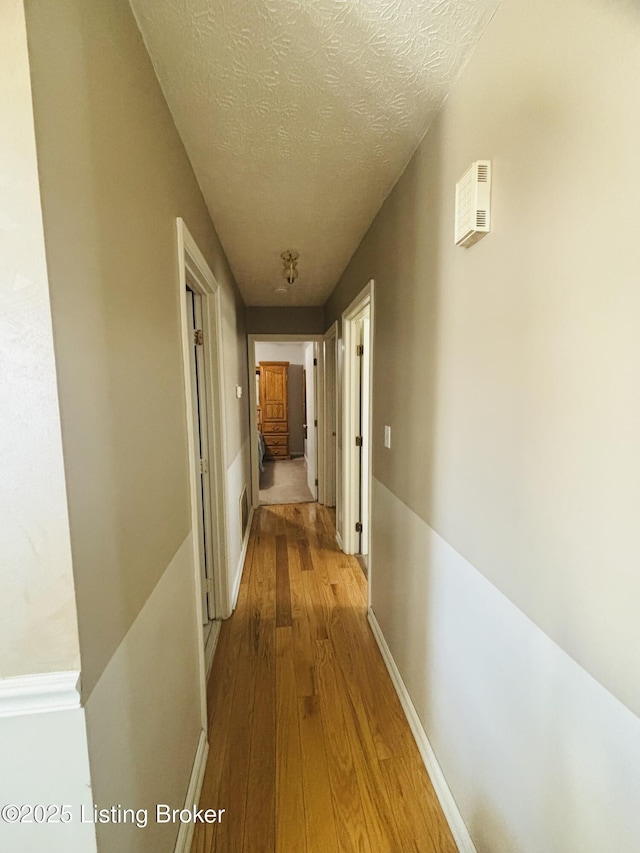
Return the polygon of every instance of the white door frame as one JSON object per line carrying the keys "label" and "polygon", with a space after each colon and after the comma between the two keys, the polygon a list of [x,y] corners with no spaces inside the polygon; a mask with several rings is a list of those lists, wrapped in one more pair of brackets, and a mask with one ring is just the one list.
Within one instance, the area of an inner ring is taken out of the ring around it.
{"label": "white door frame", "polygon": [[[210,458],[208,417],[211,407],[208,397],[210,395],[207,366],[207,348],[205,344],[197,346],[193,340],[197,330],[204,330],[204,319],[202,309],[203,297],[189,274],[187,278],[187,289],[183,295],[186,299],[187,307],[188,334],[191,341],[190,354],[190,369],[192,403],[191,407],[194,435],[192,445],[194,449],[196,468],[198,462],[197,449],[200,442],[200,455],[205,461]],[[211,488],[208,465],[201,465],[201,488],[198,492],[197,537],[199,548],[200,567],[207,566],[206,582],[201,584],[203,615],[203,624],[209,626],[216,616],[215,564],[213,522],[213,509],[211,505]]]}
{"label": "white door frame", "polygon": [[323,378],[324,364],[322,343],[325,336],[314,334],[248,334],[248,359],[249,381],[251,471],[252,495],[252,504],[255,509],[259,507],[259,479],[257,445],[257,404],[255,374],[256,357],[254,345],[258,342],[282,343],[291,342],[313,342],[317,366],[314,387],[318,425],[317,432],[317,461],[318,483],[317,498],[319,503],[324,503],[324,389]]}
{"label": "white door frame", "polygon": [[[324,485],[323,504],[335,506],[337,498],[337,480],[336,476],[337,454],[337,426],[338,404],[337,390],[338,386],[337,378],[338,364],[337,352],[338,332],[338,321],[334,322],[324,335],[323,352],[323,384],[324,398],[323,402],[324,420],[324,474],[323,479]],[[335,449],[332,459],[329,449],[333,442]],[[328,358],[328,351],[332,351],[332,358]]]}
{"label": "white door frame", "polygon": [[178,279],[183,366],[184,370],[185,406],[188,445],[192,540],[195,578],[195,612],[201,675],[201,701],[205,731],[207,727],[206,708],[206,679],[201,606],[202,602],[200,552],[197,540],[198,518],[198,496],[201,484],[197,475],[198,460],[195,453],[195,435],[192,407],[191,366],[191,349],[194,343],[190,338],[186,296],[187,286],[202,297],[205,369],[207,381],[209,472],[211,519],[213,533],[215,617],[219,620],[230,615],[226,525],[227,507],[225,459],[226,440],[222,390],[223,364],[221,310],[219,285],[182,219],[177,217],[178,264],[179,272]]}
{"label": "white door frame", "polygon": [[[368,503],[370,516],[372,469],[372,425],[373,357],[374,323],[374,281],[372,278],[342,314],[343,353],[342,414],[342,528],[339,532],[342,546],[345,553],[354,554],[358,552],[358,535],[355,529],[358,513],[359,486],[358,481],[358,457],[355,442],[359,424],[359,408],[358,391],[360,366],[356,352],[356,323],[368,307],[370,316],[369,333],[369,413],[368,446],[364,448],[366,464],[369,470]],[[371,587],[371,556],[369,552],[369,591]],[[367,526],[370,531],[370,517]]]}

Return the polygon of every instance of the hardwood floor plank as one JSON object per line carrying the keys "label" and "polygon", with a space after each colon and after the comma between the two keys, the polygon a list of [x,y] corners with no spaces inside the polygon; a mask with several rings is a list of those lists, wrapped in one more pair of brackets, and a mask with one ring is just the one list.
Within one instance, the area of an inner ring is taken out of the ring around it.
{"label": "hardwood floor plank", "polygon": [[455,853],[454,843],[367,620],[367,583],[356,560],[339,552],[335,543],[334,513],[316,504],[262,507],[254,516],[236,610],[222,626],[208,687],[210,749],[199,806],[227,809],[223,823],[196,826],[191,853],[406,853]]}
{"label": "hardwood floor plank", "polygon": [[299,718],[303,765],[303,783],[306,839],[307,853],[326,853],[338,850],[338,845],[332,799],[318,696],[307,696],[298,700],[299,704]]}
{"label": "hardwood floor plank", "polygon": [[293,620],[306,618],[306,610],[304,598],[304,589],[302,585],[302,569],[300,565],[300,554],[298,550],[298,534],[294,531],[292,536],[292,529],[290,525],[287,529],[287,554],[289,561],[289,586],[291,593],[291,617]]}
{"label": "hardwood floor plank", "polygon": [[340,650],[339,662],[348,679],[350,688],[357,682],[359,690],[359,696],[367,715],[379,759],[385,759],[415,745],[395,690],[391,682],[377,645],[366,619],[359,618],[349,606],[349,599],[344,587],[332,588],[336,602],[337,623],[331,628],[335,646]]}
{"label": "hardwood floor plank", "polygon": [[291,595],[289,577],[287,539],[285,533],[276,535],[276,627],[282,627],[291,626],[292,622],[291,605]]}
{"label": "hardwood floor plank", "polygon": [[297,694],[300,697],[316,694],[315,679],[315,660],[314,649],[315,643],[312,641],[309,618],[293,620],[293,638],[294,664]]}
{"label": "hardwood floor plank", "polygon": [[303,588],[305,599],[306,612],[311,634],[312,640],[324,640],[328,639],[328,615],[323,601],[322,601],[314,572],[303,572],[302,576]]}
{"label": "hardwood floor plank", "polygon": [[248,782],[245,818],[244,849],[249,853],[273,853],[275,846],[275,785],[265,784],[265,780],[274,780],[276,776],[276,687],[275,664],[275,624],[271,618],[261,622],[253,704],[250,753],[248,767]]}
{"label": "hardwood floor plank", "polygon": [[299,538],[297,543],[302,571],[313,571],[314,567],[312,561],[308,540],[305,538]]}
{"label": "hardwood floor plank", "polygon": [[301,750],[298,713],[298,699],[294,666],[293,627],[276,629],[276,746],[277,762],[275,782],[276,798],[276,830],[275,853],[288,853],[295,851],[306,853],[306,848]]}
{"label": "hardwood floor plank", "polygon": [[371,847],[358,786],[354,784],[355,773],[354,760],[347,732],[350,722],[344,714],[335,672],[336,665],[329,641],[320,641],[316,644],[316,675],[318,683],[318,690],[333,801],[340,853],[376,853]]}
{"label": "hardwood floor plank", "polygon": [[[448,826],[441,821],[432,820],[437,811],[433,806],[440,807],[423,764],[420,768],[406,755],[399,755],[380,762],[389,797],[394,807],[394,818],[403,850],[413,850],[417,853],[457,853],[457,847]],[[426,809],[423,806],[423,802],[431,802],[432,809]]]}

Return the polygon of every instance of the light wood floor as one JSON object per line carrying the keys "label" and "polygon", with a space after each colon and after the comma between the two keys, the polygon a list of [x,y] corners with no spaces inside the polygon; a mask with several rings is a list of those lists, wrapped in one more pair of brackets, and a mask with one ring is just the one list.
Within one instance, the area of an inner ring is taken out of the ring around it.
{"label": "light wood floor", "polygon": [[337,550],[333,514],[318,504],[261,507],[255,517],[236,612],[222,627],[208,689],[210,749],[200,807],[227,809],[220,825],[197,825],[191,853],[276,853],[330,853],[347,850],[362,853],[455,853],[456,848],[366,619],[366,583],[358,562]]}

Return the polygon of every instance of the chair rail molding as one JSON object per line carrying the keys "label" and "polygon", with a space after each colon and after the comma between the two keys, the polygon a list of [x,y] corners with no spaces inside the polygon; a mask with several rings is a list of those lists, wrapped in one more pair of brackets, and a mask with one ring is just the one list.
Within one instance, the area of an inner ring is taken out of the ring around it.
{"label": "chair rail molding", "polygon": [[80,671],[65,671],[25,675],[0,679],[0,717],[14,716],[68,710],[76,710],[81,707],[80,686]]}

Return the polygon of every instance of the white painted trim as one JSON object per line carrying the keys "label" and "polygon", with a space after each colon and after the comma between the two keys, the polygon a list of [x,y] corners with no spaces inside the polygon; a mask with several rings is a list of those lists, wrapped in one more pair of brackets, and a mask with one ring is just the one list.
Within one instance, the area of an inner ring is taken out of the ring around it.
{"label": "white painted trim", "polygon": [[[250,457],[252,496],[252,504],[254,509],[259,508],[259,478],[257,448],[257,404],[255,384],[255,343],[260,342],[311,342],[315,343],[316,356],[318,361],[316,377],[322,376],[324,369],[322,346],[324,335],[312,334],[247,334],[249,385],[250,427]],[[323,473],[320,464],[323,445],[321,448],[321,437],[324,433],[325,416],[323,399],[322,405],[318,405],[318,391],[319,381],[315,385],[317,419],[318,419],[316,458],[316,465],[318,481],[317,497],[324,493]]]}
{"label": "white painted trim", "polygon": [[76,710],[81,707],[80,684],[80,671],[65,671],[63,672],[40,673],[0,679],[0,717],[5,717],[50,712]]}
{"label": "white painted trim", "polygon": [[[178,238],[180,303],[181,310],[186,401],[189,448],[191,454],[193,446],[193,427],[190,404],[190,346],[184,294],[187,287],[187,270],[191,283],[203,298],[205,349],[207,357],[207,375],[210,381],[209,411],[210,436],[209,434],[211,499],[214,532],[215,566],[222,569],[215,571],[215,605],[217,618],[225,618],[230,615],[229,596],[229,579],[227,559],[227,518],[228,505],[226,479],[226,420],[224,416],[224,370],[222,336],[222,311],[219,285],[182,219],[177,218]],[[192,513],[198,510],[194,492],[200,487],[195,475],[196,468],[195,461],[190,459],[191,469]],[[194,549],[199,546],[194,539]]]}
{"label": "white painted trim", "polygon": [[324,377],[324,351],[323,340],[314,342],[313,351],[316,364],[314,368],[315,419],[318,425],[316,429],[316,478],[318,482],[315,491],[317,501],[321,504],[326,504],[325,493],[325,438]]}
{"label": "white painted trim", "polygon": [[[372,466],[372,435],[374,354],[375,313],[374,306],[375,283],[372,278],[342,314],[343,351],[343,366],[341,410],[342,436],[342,486],[341,490],[342,528],[340,532],[344,545],[343,550],[349,555],[357,552],[356,532],[355,534],[357,492],[355,482],[357,464],[355,450],[354,437],[357,433],[356,422],[358,415],[357,397],[355,392],[356,382],[357,358],[355,354],[353,326],[368,307],[370,324],[369,337],[370,360],[369,365],[369,444],[368,451],[369,481],[369,516],[371,516],[373,471]],[[368,586],[370,606],[373,573],[370,543],[369,541]],[[367,529],[371,530],[370,517]]]}
{"label": "white painted trim", "polygon": [[[337,453],[337,440],[333,469],[331,469],[328,449],[334,439],[332,426],[336,426],[336,439],[337,437],[337,419],[338,409],[337,388],[338,384],[337,379],[338,362],[337,353],[338,331],[338,322],[336,320],[325,333],[323,343],[323,404],[324,426],[323,434],[324,454],[323,483],[324,490],[322,503],[336,505],[336,497],[337,479],[336,475]],[[328,383],[327,352],[330,346],[333,351],[333,370],[332,383]],[[330,394],[332,397],[334,422],[330,423],[328,413],[330,409],[329,402]]]}
{"label": "white painted trim", "polygon": [[202,598],[199,544],[196,540],[199,482],[196,473],[194,428],[191,404],[191,345],[186,303],[187,273],[191,284],[202,296],[206,353],[206,367],[211,393],[207,395],[210,410],[208,414],[210,457],[209,461],[212,516],[211,520],[214,531],[214,575],[216,617],[225,618],[230,615],[227,538],[226,435],[222,392],[224,371],[223,360],[220,288],[207,263],[182,219],[176,218],[178,261],[178,296],[182,345],[186,421],[188,442],[192,545],[195,577],[195,607],[197,655],[199,664],[201,720],[203,728],[207,729],[207,693],[205,651],[202,628]]}
{"label": "white painted trim", "polygon": [[232,610],[235,610],[244,567],[254,514],[254,508],[250,504],[249,509],[249,515],[238,564],[234,586],[232,593]]}
{"label": "white painted trim", "polygon": [[[206,730],[202,730],[200,736],[184,805],[184,809],[192,809],[194,805],[198,805],[203,784],[209,747]],[[196,824],[190,821],[185,823],[181,822],[175,847],[173,853],[189,853]]]}
{"label": "white painted trim", "polygon": [[339,532],[337,530],[336,533],[336,537],[335,535],[336,542],[338,545],[341,551],[344,551],[343,543],[342,538]]}
{"label": "white painted trim", "polygon": [[380,626],[372,609],[368,609],[368,620],[408,722],[448,824],[460,853],[477,853],[476,849],[432,748],[425,731],[392,655]]}

